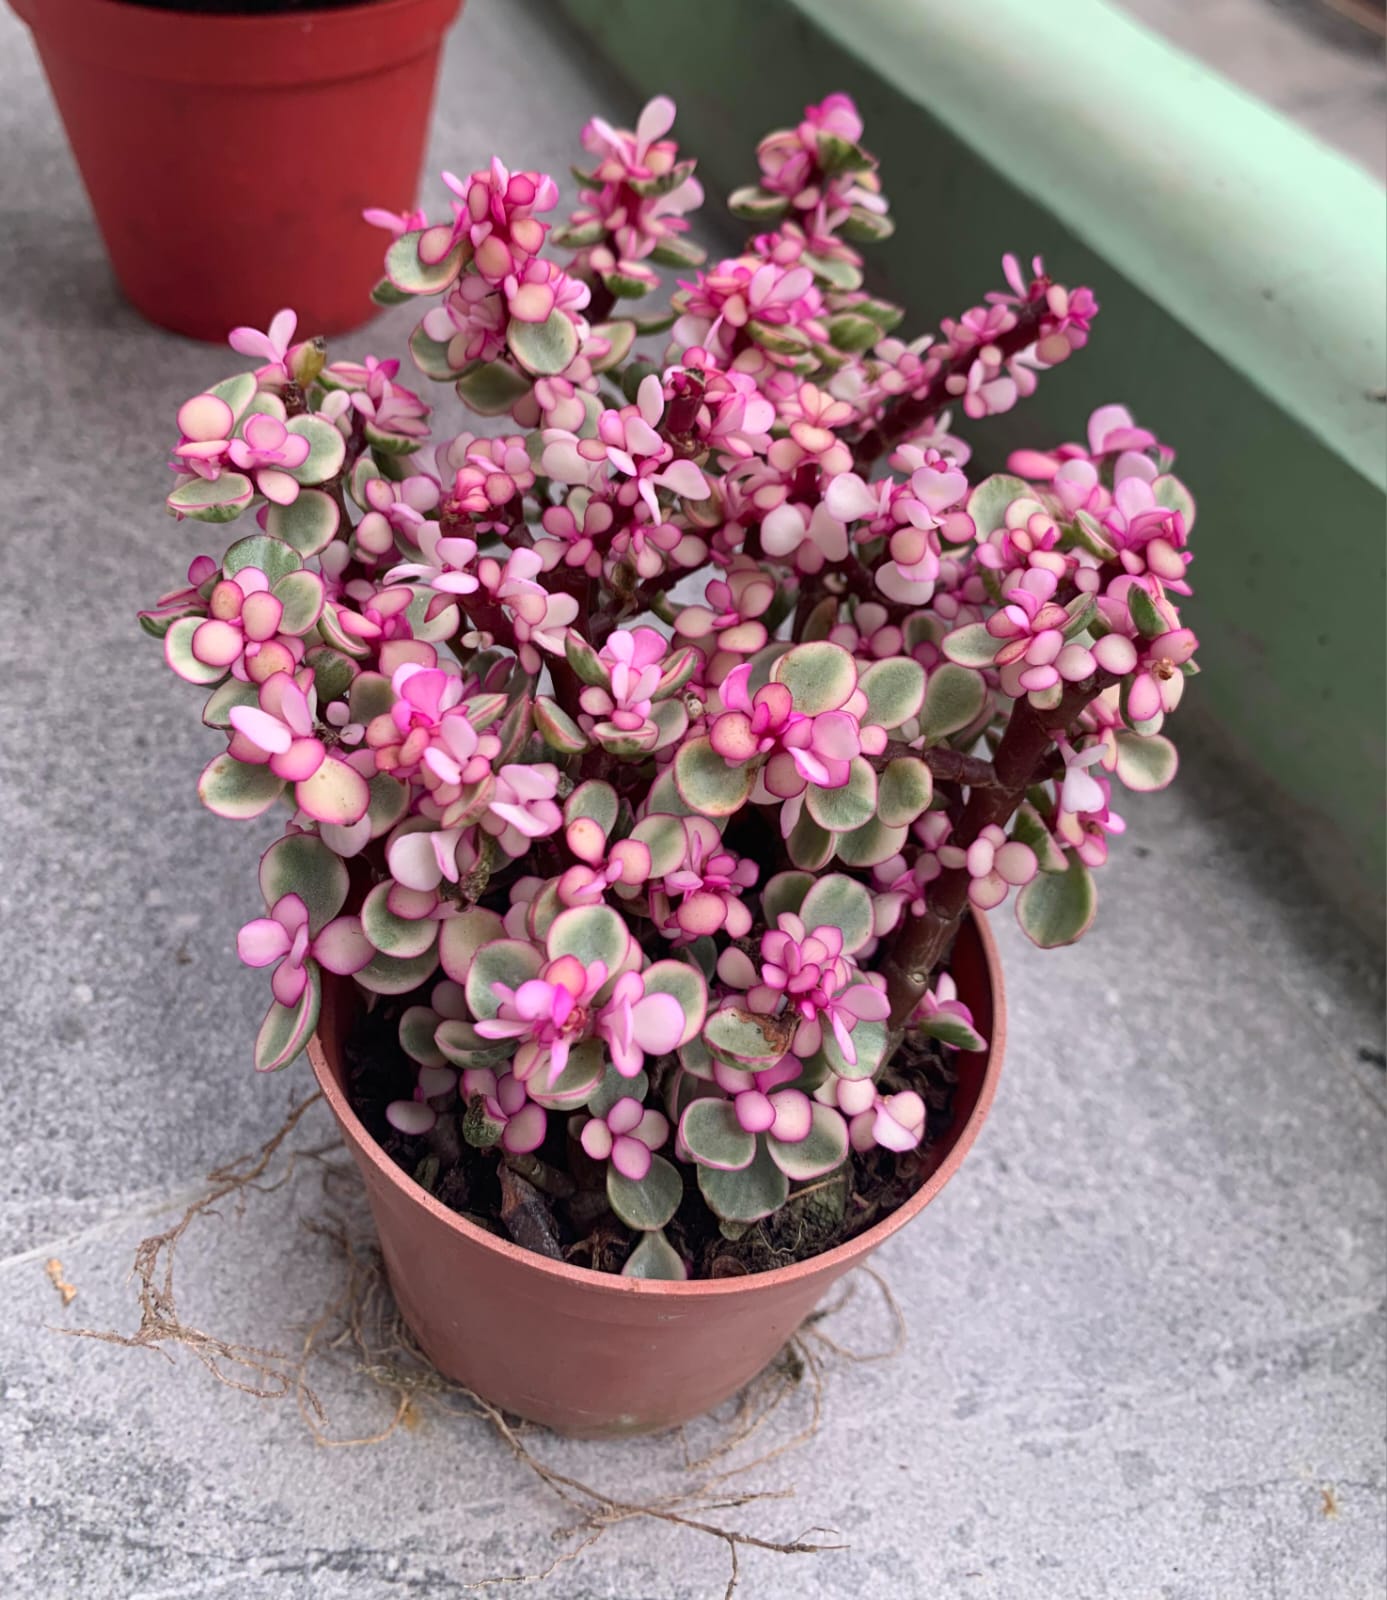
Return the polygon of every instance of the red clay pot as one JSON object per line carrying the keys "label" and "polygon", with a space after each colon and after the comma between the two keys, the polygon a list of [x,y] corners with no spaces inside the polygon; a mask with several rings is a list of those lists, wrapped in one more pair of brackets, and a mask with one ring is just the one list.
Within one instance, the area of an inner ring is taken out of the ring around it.
{"label": "red clay pot", "polygon": [[743,1278],[675,1283],[632,1279],[550,1261],[478,1228],[435,1200],[385,1154],[360,1122],[343,1092],[342,1039],[352,1016],[350,984],[326,990],[319,1032],[308,1048],[315,1074],[365,1181],[392,1287],[404,1317],[437,1368],[507,1410],[575,1437],[599,1437],[657,1430],[687,1421],[733,1395],[769,1363],[833,1284],[919,1214],[960,1166],[989,1110],[1002,1063],[1006,1028],[1002,975],[995,943],[981,916],[962,926],[950,966],[961,994],[991,1045],[986,1053],[959,1055],[952,1130],[930,1177],[908,1202],[864,1234],[809,1261]]}
{"label": "red clay pot", "polygon": [[404,211],[414,204],[443,37],[462,0],[387,0],[340,9],[259,16],[201,15],[150,9],[122,0],[10,0],[31,30],[122,290],[139,311],[156,324],[199,339],[219,342],[238,324],[264,328],[278,308],[295,308],[302,337],[354,328],[374,314],[369,292],[381,276],[387,236],[360,217],[368,205]]}

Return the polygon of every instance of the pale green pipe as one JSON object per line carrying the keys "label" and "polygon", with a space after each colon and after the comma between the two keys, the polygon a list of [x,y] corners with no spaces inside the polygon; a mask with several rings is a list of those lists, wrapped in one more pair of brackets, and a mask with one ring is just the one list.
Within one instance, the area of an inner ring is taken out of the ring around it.
{"label": "pale green pipe", "polygon": [[1387,193],[1365,173],[1218,76],[1097,0],[794,0],[802,11],[1034,197],[1169,312],[1379,488],[1387,487],[1387,415],[1381,396],[1387,377]]}

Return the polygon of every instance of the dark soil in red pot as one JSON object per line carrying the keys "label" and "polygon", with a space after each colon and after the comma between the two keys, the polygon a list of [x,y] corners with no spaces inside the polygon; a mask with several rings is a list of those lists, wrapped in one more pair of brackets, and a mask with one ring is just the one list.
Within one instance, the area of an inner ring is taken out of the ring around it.
{"label": "dark soil in red pot", "polygon": [[[371,1012],[359,1012],[346,1039],[347,1092],[354,1111],[387,1155],[421,1187],[476,1226],[552,1259],[618,1274],[639,1237],[613,1215],[606,1202],[605,1165],[591,1161],[567,1131],[568,1115],[551,1112],[546,1143],[530,1155],[475,1149],[462,1138],[461,1123],[466,1110],[457,1093],[431,1102],[441,1114],[431,1133],[415,1137],[398,1132],[385,1118],[388,1103],[411,1098],[419,1069],[399,1045],[398,1026],[402,1012],[425,997],[383,998]],[[781,1211],[727,1238],[704,1202],[689,1167],[681,1165],[686,1197],[665,1233],[694,1278],[728,1278],[786,1266],[817,1255],[860,1234],[904,1203],[933,1173],[950,1141],[956,1071],[934,1040],[909,1041],[889,1067],[892,1088],[915,1089],[927,1104],[926,1140],[918,1151],[900,1155],[881,1149],[853,1153],[843,1170],[799,1187]]]}

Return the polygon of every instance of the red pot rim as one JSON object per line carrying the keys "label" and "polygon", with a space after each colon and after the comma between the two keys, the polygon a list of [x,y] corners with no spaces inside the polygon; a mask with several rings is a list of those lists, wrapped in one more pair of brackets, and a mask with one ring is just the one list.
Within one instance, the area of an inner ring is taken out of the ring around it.
{"label": "red pot rim", "polygon": [[971,920],[979,942],[994,1009],[991,1036],[977,1100],[940,1165],[910,1199],[867,1231],[829,1250],[791,1265],[738,1278],[671,1281],[630,1278],[552,1260],[504,1240],[466,1220],[416,1183],[386,1154],[359,1119],[335,1079],[315,1032],[307,1050],[313,1071],[326,1101],[351,1141],[387,1182],[408,1192],[410,1200],[474,1244],[544,1276],[612,1295],[641,1295],[669,1298],[734,1295],[794,1282],[865,1256],[918,1215],[955,1173],[974,1142],[994,1098],[1006,1041],[1006,1018],[1000,954],[985,917],[974,910]]}
{"label": "red pot rim", "polygon": [[370,74],[412,59],[433,48],[455,18],[463,0],[386,0],[334,9],[247,16],[203,14],[148,8],[133,0],[9,0],[13,8],[49,51],[106,66],[112,73],[207,86],[279,87],[340,80]]}

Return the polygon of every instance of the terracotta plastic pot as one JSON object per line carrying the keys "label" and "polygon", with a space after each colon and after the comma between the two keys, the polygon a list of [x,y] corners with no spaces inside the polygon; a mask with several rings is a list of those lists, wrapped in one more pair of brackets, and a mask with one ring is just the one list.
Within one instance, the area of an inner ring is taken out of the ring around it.
{"label": "terracotta plastic pot", "polygon": [[938,1165],[912,1199],[861,1236],[818,1256],[784,1268],[739,1278],[676,1283],[631,1279],[551,1261],[482,1230],[435,1200],[385,1154],[354,1113],[343,1090],[343,1038],[352,1016],[350,983],[327,989],[319,1032],[309,1047],[314,1071],[365,1181],[391,1284],[403,1315],[437,1369],[507,1410],[573,1436],[594,1437],[657,1430],[684,1422],[729,1398],[769,1363],[833,1284],[919,1214],[956,1172],[989,1110],[1002,1062],[1006,1034],[1002,977],[997,950],[984,921],[976,917],[961,928],[950,968],[990,1045],[988,1052],[959,1055],[951,1132],[936,1153]]}
{"label": "terracotta plastic pot", "polygon": [[343,331],[374,314],[369,292],[380,277],[388,236],[361,220],[365,206],[407,211],[414,204],[443,37],[462,0],[389,0],[337,9],[250,16],[206,15],[151,9],[123,0],[10,0],[31,30],[120,285],[134,306],[155,323],[196,338],[220,342],[236,324],[263,328],[281,306],[299,311],[301,335]]}

